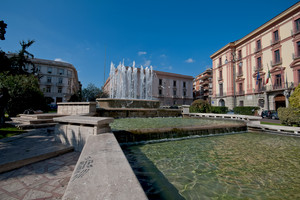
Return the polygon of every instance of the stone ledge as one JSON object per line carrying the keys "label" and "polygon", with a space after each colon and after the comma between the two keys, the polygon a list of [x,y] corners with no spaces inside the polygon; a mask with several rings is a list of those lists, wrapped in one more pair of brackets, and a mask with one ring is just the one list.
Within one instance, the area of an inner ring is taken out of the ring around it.
{"label": "stone ledge", "polygon": [[89,136],[74,170],[71,178],[63,197],[64,200],[75,199],[119,199],[142,200],[147,198],[142,188],[130,166],[117,141],[112,133],[104,133],[99,135],[93,135]]}
{"label": "stone ledge", "polygon": [[111,123],[112,121],[113,123],[113,118],[105,117],[93,117],[83,116],[76,115],[72,116],[69,116],[52,119],[55,121],[59,123],[68,123],[72,124],[87,125],[92,125],[97,126]]}

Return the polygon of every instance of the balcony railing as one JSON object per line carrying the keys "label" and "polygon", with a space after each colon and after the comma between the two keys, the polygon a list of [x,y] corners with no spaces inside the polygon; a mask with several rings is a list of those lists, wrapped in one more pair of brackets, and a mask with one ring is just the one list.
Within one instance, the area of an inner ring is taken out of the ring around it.
{"label": "balcony railing", "polygon": [[243,91],[237,91],[236,95],[244,95],[246,93]]}
{"label": "balcony railing", "polygon": [[291,89],[295,87],[294,82],[282,82],[278,84],[276,83],[275,83],[271,85],[266,86],[266,91],[280,90],[287,89]]}
{"label": "balcony railing", "polygon": [[223,78],[222,77],[218,77],[218,81],[222,81]]}
{"label": "balcony railing", "polygon": [[257,53],[261,51],[263,49],[260,47],[258,48],[254,48],[254,53]]}
{"label": "balcony railing", "polygon": [[271,66],[274,67],[274,66],[282,64],[282,58],[279,58],[281,59],[276,61],[276,59],[273,63],[273,61],[270,61]]}
{"label": "balcony railing", "polygon": [[294,36],[300,33],[300,29],[298,30],[291,30],[291,36]]}
{"label": "balcony railing", "polygon": [[254,66],[253,69],[254,72],[261,71],[263,70],[263,65],[259,66],[261,67],[257,66]]}
{"label": "balcony railing", "polygon": [[238,72],[237,75],[237,77],[239,77],[243,76],[243,72]]}
{"label": "balcony railing", "polygon": [[300,58],[300,53],[297,54],[293,53],[292,56],[293,60],[296,60]]}
{"label": "balcony railing", "polygon": [[281,37],[277,37],[279,38],[275,38],[270,41],[271,45],[274,45],[280,42],[281,41]]}
{"label": "balcony railing", "polygon": [[225,97],[226,95],[226,93],[225,92],[221,92],[215,95],[218,97]]}

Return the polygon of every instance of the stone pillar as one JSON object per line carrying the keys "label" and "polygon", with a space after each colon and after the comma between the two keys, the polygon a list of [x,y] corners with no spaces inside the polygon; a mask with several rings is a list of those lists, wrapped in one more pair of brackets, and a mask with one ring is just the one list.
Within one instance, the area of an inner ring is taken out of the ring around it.
{"label": "stone pillar", "polygon": [[264,99],[265,101],[264,106],[264,110],[269,110],[269,101],[267,92],[264,92]]}
{"label": "stone pillar", "polygon": [[288,100],[290,95],[288,90],[285,90],[284,93],[285,99],[286,107],[289,107],[289,100]]}

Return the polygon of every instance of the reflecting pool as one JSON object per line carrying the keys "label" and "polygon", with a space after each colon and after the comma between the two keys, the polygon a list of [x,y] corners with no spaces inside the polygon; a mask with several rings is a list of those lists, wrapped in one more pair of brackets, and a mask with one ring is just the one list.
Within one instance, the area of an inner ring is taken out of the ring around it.
{"label": "reflecting pool", "polygon": [[135,146],[125,147],[123,149],[134,171],[148,196],[149,199],[300,199],[300,138],[262,133],[245,133],[241,134],[237,134],[166,142]]}

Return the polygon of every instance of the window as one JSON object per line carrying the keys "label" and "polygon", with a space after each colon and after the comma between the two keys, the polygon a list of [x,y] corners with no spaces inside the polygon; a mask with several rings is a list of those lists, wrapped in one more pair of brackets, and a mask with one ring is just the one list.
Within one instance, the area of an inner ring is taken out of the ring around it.
{"label": "window", "polygon": [[173,86],[176,87],[176,80],[173,81]]}
{"label": "window", "polygon": [[28,71],[29,67],[28,68],[28,64],[25,64],[24,69],[26,71]]}
{"label": "window", "polygon": [[296,20],[295,21],[295,28],[296,30],[295,29],[296,33],[300,32],[300,18]]}
{"label": "window", "polygon": [[257,51],[261,50],[261,40],[257,40],[256,44],[257,48]]}
{"label": "window", "polygon": [[36,71],[39,72],[41,71],[41,66],[38,65],[36,68]]}
{"label": "window", "polygon": [[68,80],[68,85],[71,85],[71,81],[73,80],[69,79]]}
{"label": "window", "polygon": [[220,96],[223,96],[223,84],[221,84],[223,83],[219,84],[219,92]]}
{"label": "window", "polygon": [[280,62],[280,50],[279,49],[274,52],[275,56],[275,64],[281,63]]}
{"label": "window", "polygon": [[186,88],[186,82],[183,82],[183,88]]}
{"label": "window", "polygon": [[64,69],[58,69],[58,73],[59,75],[63,75],[64,73]]}
{"label": "window", "polygon": [[258,90],[261,91],[262,91],[263,88],[261,87],[263,87],[262,82],[262,78],[259,78],[258,81]]}
{"label": "window", "polygon": [[240,49],[238,52],[238,60],[241,60],[242,58],[242,51]]}
{"label": "window", "polygon": [[297,44],[297,49],[296,56],[297,58],[300,57],[300,41],[298,41]]}
{"label": "window", "polygon": [[243,100],[239,101],[239,106],[243,107],[244,106],[244,102],[242,101]]}
{"label": "window", "polygon": [[300,82],[300,68],[298,71],[298,85]]}
{"label": "window", "polygon": [[176,94],[176,90],[173,90],[173,96],[174,96],[178,95]]}
{"label": "window", "polygon": [[62,87],[58,87],[58,93],[62,93]]}
{"label": "window", "polygon": [[274,39],[274,43],[275,42],[279,41],[279,35],[278,30],[277,30],[273,32]]}
{"label": "window", "polygon": [[239,94],[242,95],[243,93],[243,84],[241,83],[239,83]]}
{"label": "window", "polygon": [[47,71],[50,75],[52,72],[52,67],[48,67]]}
{"label": "window", "polygon": [[186,92],[187,91],[183,90],[183,96],[186,97]]}
{"label": "window", "polygon": [[222,70],[220,70],[219,73],[219,79],[222,80]]}
{"label": "window", "polygon": [[243,66],[241,61],[238,66],[238,75],[242,75],[243,73],[243,71],[242,66]]}
{"label": "window", "polygon": [[67,73],[68,76],[72,76],[72,71],[68,70]]}
{"label": "window", "polygon": [[159,89],[159,95],[162,95],[162,89]]}
{"label": "window", "polygon": [[63,78],[59,77],[58,82],[58,83],[62,84],[63,82]]}
{"label": "window", "polygon": [[52,77],[47,77],[47,83],[51,83],[52,81]]}
{"label": "window", "polygon": [[162,83],[162,79],[159,79],[159,84],[161,87]]}
{"label": "window", "polygon": [[282,79],[281,78],[281,74],[277,74],[275,77],[275,88],[281,88],[281,87],[282,83],[281,85]]}
{"label": "window", "polygon": [[219,61],[219,66],[223,65],[222,64],[222,58],[220,56]]}
{"label": "window", "polygon": [[46,87],[46,92],[49,93],[51,93],[51,87],[49,86]]}
{"label": "window", "polygon": [[258,57],[257,60],[257,70],[261,69],[262,67],[262,65],[261,62],[262,64],[261,57]]}

